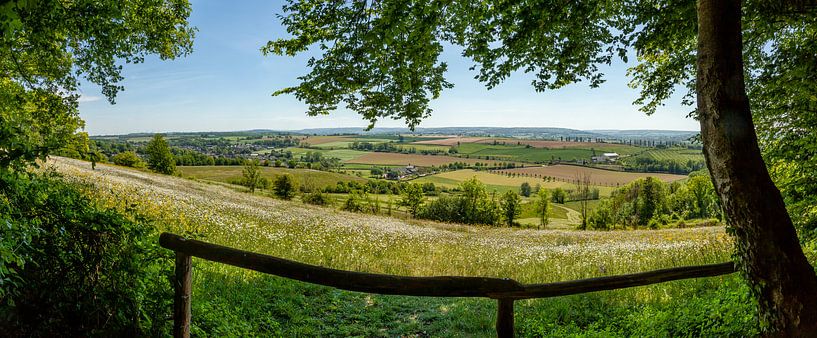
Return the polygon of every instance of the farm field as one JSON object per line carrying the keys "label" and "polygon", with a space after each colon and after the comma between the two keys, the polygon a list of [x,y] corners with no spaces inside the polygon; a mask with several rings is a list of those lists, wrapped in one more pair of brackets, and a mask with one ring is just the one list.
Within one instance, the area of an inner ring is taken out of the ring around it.
{"label": "farm field", "polygon": [[313,145],[318,145],[335,142],[342,142],[349,141],[349,136],[339,135],[341,136],[307,136],[302,138],[301,141],[308,144]]}
{"label": "farm field", "polygon": [[[509,277],[524,282],[547,282],[642,271],[681,265],[713,263],[728,260],[733,246],[723,227],[606,232],[515,229],[500,227],[464,226],[348,213],[255,195],[175,177],[154,174],[101,164],[93,172],[86,162],[58,158],[49,162],[70,180],[82,183],[93,197],[108,207],[133,208],[155,220],[159,230],[177,233],[193,233],[207,241],[317,265],[350,270],[418,276],[449,275]],[[193,259],[193,333],[213,335],[260,332],[276,336],[323,336],[337,334],[356,336],[405,336],[420,332],[433,336],[493,337],[495,301],[483,299],[398,297],[360,294],[311,285],[200,260]],[[610,292],[517,302],[517,328],[519,336],[540,336],[542,322],[583,320],[599,312],[610,320],[634,323],[657,314],[670,316],[680,311],[671,304],[706,300],[708,292],[728,284],[735,288],[737,277],[688,280]],[[588,332],[581,329],[562,328],[559,332]],[[639,332],[638,325],[621,332]]]}
{"label": "farm field", "polygon": [[701,150],[680,148],[672,148],[668,149],[649,149],[637,155],[627,159],[630,160],[636,159],[641,157],[654,159],[655,160],[675,160],[681,162],[686,162],[690,160],[695,161],[704,161],[705,159]]}
{"label": "farm field", "polygon": [[418,151],[422,151],[424,150],[431,151],[443,151],[447,152],[451,147],[447,146],[435,145],[424,144],[410,143],[394,143],[395,147],[406,149],[414,149]]}
{"label": "farm field", "polygon": [[476,143],[487,138],[484,137],[452,137],[450,138],[432,139],[428,140],[424,140],[413,142],[415,144],[426,144],[448,146],[455,146],[461,143]]}
{"label": "farm field", "polygon": [[450,146],[462,146],[466,144],[477,144],[496,145],[519,146],[524,146],[529,145],[535,148],[562,149],[570,148],[585,149],[587,150],[594,149],[598,152],[616,152],[623,155],[633,154],[643,150],[643,148],[623,144],[588,142],[576,142],[545,140],[538,140],[514,138],[502,137],[454,137],[442,139],[428,140],[414,142],[414,144],[432,144]]}
{"label": "farm field", "polygon": [[[318,187],[333,185],[341,181],[349,181],[366,182],[366,179],[354,176],[331,172],[321,171],[309,169],[296,169],[269,167],[265,167],[261,166],[260,169],[263,177],[273,179],[276,175],[289,174],[293,175],[299,183],[306,183],[313,184]],[[243,166],[179,166],[178,169],[183,176],[226,183],[233,182],[242,178]]]}
{"label": "farm field", "polygon": [[394,165],[436,166],[457,162],[473,164],[478,162],[483,163],[500,163],[501,161],[482,160],[440,155],[431,155],[409,154],[396,153],[372,152],[345,161],[348,163],[367,164]]}
{"label": "farm field", "polygon": [[334,149],[330,150],[318,149],[296,148],[285,148],[292,152],[294,156],[301,156],[309,152],[316,152],[320,153],[325,157],[331,158],[332,157],[338,158],[342,161],[347,161],[370,153],[368,152],[349,149]]}
{"label": "farm field", "polygon": [[623,185],[639,178],[650,176],[661,180],[665,182],[670,182],[684,179],[688,176],[672,174],[623,172],[568,165],[554,165],[548,166],[530,167],[500,170],[497,172],[526,175],[545,176],[553,177],[559,180],[571,181],[575,180],[577,174],[590,175],[591,185],[608,186],[614,186]]}
{"label": "farm field", "polygon": [[580,149],[576,148],[558,149],[530,148],[524,146],[510,145],[496,145],[472,143],[465,143],[457,147],[458,151],[461,155],[467,155],[473,157],[484,157],[489,156],[493,158],[496,157],[506,161],[536,162],[540,163],[555,160],[573,161],[580,160],[589,160],[593,153],[590,149]]}
{"label": "farm field", "polygon": [[484,144],[493,144],[495,140],[500,143],[504,142],[507,145],[529,145],[536,148],[561,149],[567,148],[594,149],[598,152],[616,152],[622,155],[626,155],[636,153],[643,150],[644,148],[623,144],[591,142],[575,142],[563,141],[541,140],[522,139],[512,138],[496,138],[492,139],[484,139],[477,142]]}

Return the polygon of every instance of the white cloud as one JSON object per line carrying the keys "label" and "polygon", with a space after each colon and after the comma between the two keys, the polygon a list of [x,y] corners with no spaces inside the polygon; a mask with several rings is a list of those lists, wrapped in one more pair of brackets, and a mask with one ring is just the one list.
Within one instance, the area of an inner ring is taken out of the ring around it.
{"label": "white cloud", "polygon": [[81,103],[98,101],[102,99],[102,97],[101,96],[97,96],[91,95],[81,94],[77,101]]}

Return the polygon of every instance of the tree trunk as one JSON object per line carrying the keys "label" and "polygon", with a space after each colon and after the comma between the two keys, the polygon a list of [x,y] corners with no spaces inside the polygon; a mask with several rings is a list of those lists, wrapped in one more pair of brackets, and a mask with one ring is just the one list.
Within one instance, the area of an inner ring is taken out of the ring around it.
{"label": "tree trunk", "polygon": [[794,228],[779,191],[774,185],[763,162],[758,145],[745,87],[742,56],[741,7],[739,0],[698,0],[698,23],[697,104],[706,161],[726,215],[726,220],[736,240],[739,265],[751,284],[758,300],[761,319],[776,334],[791,336],[807,335],[817,333],[817,276],[803,254]]}

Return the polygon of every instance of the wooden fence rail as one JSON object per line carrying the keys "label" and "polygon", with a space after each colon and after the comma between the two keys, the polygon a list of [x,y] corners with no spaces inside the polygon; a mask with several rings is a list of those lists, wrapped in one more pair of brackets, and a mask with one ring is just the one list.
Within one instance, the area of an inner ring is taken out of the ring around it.
{"label": "wooden fence rail", "polygon": [[191,294],[191,256],[296,280],[351,291],[390,295],[442,297],[480,297],[496,299],[498,303],[496,328],[498,337],[513,337],[513,302],[520,299],[542,298],[632,287],[683,279],[723,275],[735,272],[734,264],[730,262],[716,264],[673,268],[630,274],[542,284],[523,284],[511,279],[499,278],[451,276],[417,277],[367,273],[326,268],[185,238],[174,234],[164,233],[160,235],[160,246],[176,252],[176,277],[174,283],[175,296],[174,303],[174,337],[189,337],[191,314],[190,310]]}

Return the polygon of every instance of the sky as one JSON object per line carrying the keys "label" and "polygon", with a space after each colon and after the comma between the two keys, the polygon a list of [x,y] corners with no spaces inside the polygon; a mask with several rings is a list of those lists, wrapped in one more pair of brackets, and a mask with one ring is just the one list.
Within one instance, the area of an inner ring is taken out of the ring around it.
{"label": "sky", "polygon": [[[342,108],[328,116],[314,117],[305,116],[306,106],[291,95],[272,96],[273,91],[297,84],[297,77],[310,71],[306,66],[307,54],[294,57],[262,56],[260,49],[267,41],[288,36],[275,15],[281,13],[281,1],[242,1],[240,6],[231,1],[193,0],[190,23],[198,29],[191,55],[166,62],[150,56],[142,64],[125,64],[123,70],[125,90],[118,94],[115,105],[109,104],[96,86],[85,84],[81,87],[80,115],[86,122],[85,130],[92,135],[122,134],[140,132],[205,131],[230,131],[256,129],[291,130],[310,128],[364,127],[369,123],[354,112]],[[447,48],[440,58],[449,64],[446,76],[456,87],[442,92],[441,97],[431,103],[433,114],[418,127],[457,127],[478,126],[501,127],[559,127],[585,130],[602,129],[640,129],[699,130],[698,122],[685,117],[690,108],[680,105],[680,97],[674,97],[654,114],[648,117],[632,104],[639,92],[627,86],[626,70],[630,65],[619,62],[602,68],[607,82],[599,88],[592,89],[585,83],[574,84],[558,90],[536,93],[530,83],[531,77],[524,74],[512,77],[491,91],[474,78],[477,72],[469,70],[473,62],[462,57],[455,48]],[[378,122],[377,127],[405,127],[404,121],[384,120]]]}

